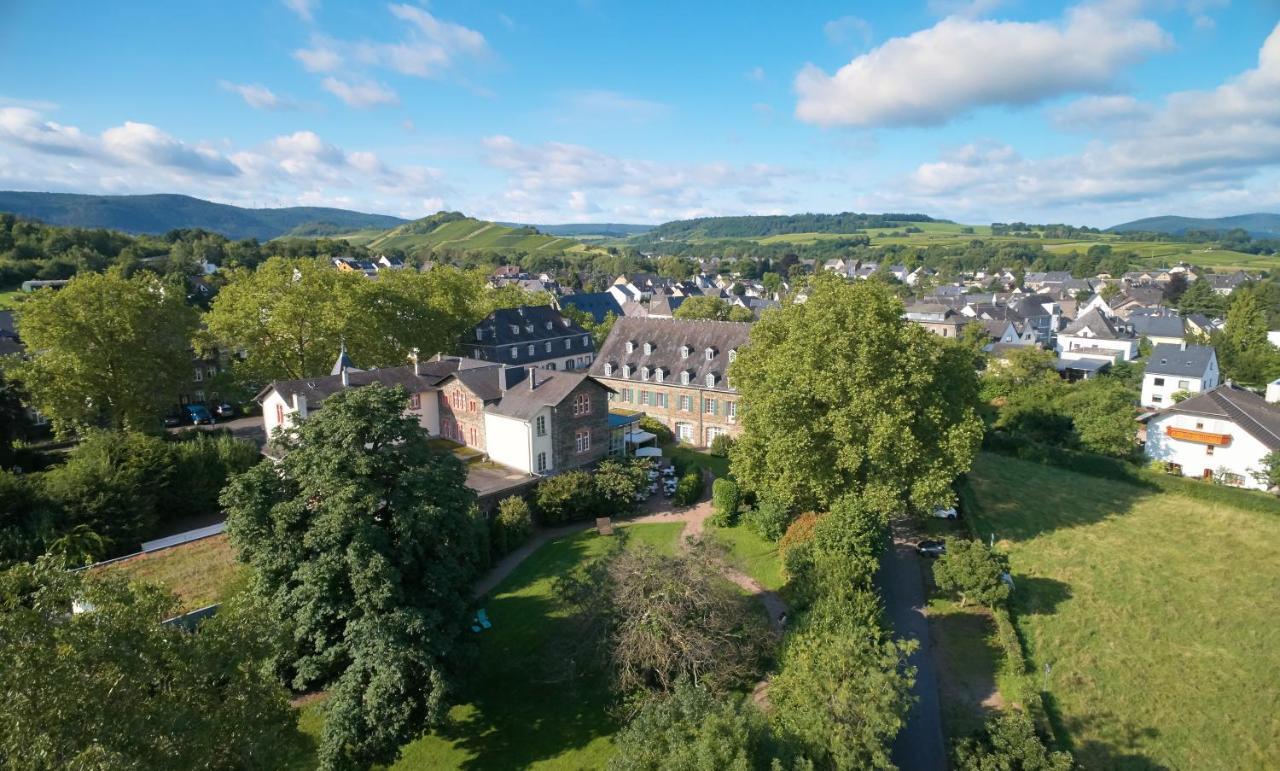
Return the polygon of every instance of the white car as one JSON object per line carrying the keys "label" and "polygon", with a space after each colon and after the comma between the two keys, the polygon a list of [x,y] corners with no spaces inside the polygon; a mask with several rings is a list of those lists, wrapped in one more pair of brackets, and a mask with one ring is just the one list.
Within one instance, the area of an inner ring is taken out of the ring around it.
{"label": "white car", "polygon": [[942,519],[955,520],[959,518],[959,511],[954,507],[950,507],[946,508],[940,508],[933,510],[932,515],[933,517]]}

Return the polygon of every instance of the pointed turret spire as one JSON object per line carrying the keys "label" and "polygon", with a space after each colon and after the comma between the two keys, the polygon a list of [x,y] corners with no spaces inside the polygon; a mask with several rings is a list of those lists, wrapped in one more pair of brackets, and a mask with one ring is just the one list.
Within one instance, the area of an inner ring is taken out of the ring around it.
{"label": "pointed turret spire", "polygon": [[340,353],[331,371],[331,375],[336,375],[343,374],[346,370],[359,371],[354,365],[348,355],[345,346],[345,340],[341,344]]}

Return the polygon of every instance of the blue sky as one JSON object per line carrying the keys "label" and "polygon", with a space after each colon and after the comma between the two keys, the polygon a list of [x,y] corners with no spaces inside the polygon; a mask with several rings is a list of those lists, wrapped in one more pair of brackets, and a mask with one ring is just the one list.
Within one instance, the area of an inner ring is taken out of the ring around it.
{"label": "blue sky", "polygon": [[1106,226],[1139,216],[1172,213],[1208,216],[1280,208],[1280,5],[1268,0],[1111,0],[1077,3],[983,0],[929,0],[919,3],[630,3],[594,0],[505,3],[453,2],[342,3],[335,0],[264,0],[260,2],[55,4],[12,0],[0,3],[0,189],[120,193],[179,192],[247,206],[332,205],[417,218],[445,207],[492,219],[545,223],[590,221],[657,222],[689,216],[810,211],[918,211],[971,223],[1018,220]]}

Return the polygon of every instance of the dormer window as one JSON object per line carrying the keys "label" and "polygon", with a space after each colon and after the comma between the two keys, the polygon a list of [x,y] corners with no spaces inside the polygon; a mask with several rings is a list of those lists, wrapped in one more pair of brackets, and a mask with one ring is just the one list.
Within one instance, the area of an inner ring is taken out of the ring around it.
{"label": "dormer window", "polygon": [[633,353],[635,350],[635,341],[627,341],[625,347],[626,353]]}
{"label": "dormer window", "polygon": [[531,323],[527,323],[529,324],[526,324],[525,328],[528,333],[532,333],[534,330],[534,325]]}
{"label": "dormer window", "polygon": [[728,358],[731,363],[736,360],[737,353],[736,349],[730,349],[728,353]]}
{"label": "dormer window", "polygon": [[511,324],[510,327],[511,333],[514,335],[518,335],[520,331],[519,325]]}
{"label": "dormer window", "polygon": [[687,359],[690,354],[690,346],[685,345],[680,348],[680,354],[682,359]]}
{"label": "dormer window", "polygon": [[640,368],[640,372],[641,380],[646,381],[649,379],[650,369],[646,366]]}
{"label": "dormer window", "polygon": [[705,349],[705,360],[710,361],[714,359],[716,352],[714,348],[709,347]]}
{"label": "dormer window", "polygon": [[545,328],[550,331],[553,327],[553,322],[549,321],[548,320],[545,324]]}
{"label": "dormer window", "polygon": [[715,387],[716,383],[716,375],[713,373],[708,373],[705,378],[706,387],[711,388]]}
{"label": "dormer window", "polygon": [[660,367],[655,369],[655,378],[656,382],[660,383],[664,382],[665,371]]}
{"label": "dormer window", "polygon": [[691,374],[688,370],[681,372],[681,384],[686,385],[690,383],[691,378]]}
{"label": "dormer window", "polygon": [[581,339],[582,346],[587,348],[590,344],[590,339],[589,335],[584,335]]}
{"label": "dormer window", "polygon": [[643,351],[645,355],[650,355],[653,351],[653,344],[649,342],[643,343]]}
{"label": "dormer window", "polygon": [[483,340],[483,330],[478,328],[475,330],[476,340],[479,341]]}
{"label": "dormer window", "polygon": [[614,365],[611,363],[604,363],[604,374],[607,376],[611,376],[613,373]]}
{"label": "dormer window", "polygon": [[622,378],[629,378],[631,375],[631,366],[628,364],[624,364],[622,367]]}

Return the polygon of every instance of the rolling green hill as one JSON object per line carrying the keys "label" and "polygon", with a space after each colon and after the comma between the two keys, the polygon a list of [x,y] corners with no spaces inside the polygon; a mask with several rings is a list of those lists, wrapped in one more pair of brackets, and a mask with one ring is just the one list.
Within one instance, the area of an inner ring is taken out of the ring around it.
{"label": "rolling green hill", "polygon": [[333,235],[357,245],[363,245],[373,250],[385,250],[400,249],[411,255],[430,249],[451,248],[461,250],[499,251],[506,253],[523,252],[541,252],[554,253],[583,250],[585,246],[577,240],[542,233],[532,226],[520,226],[514,227],[472,218],[457,212],[440,212],[434,215],[402,224],[384,231],[373,233],[367,230]]}
{"label": "rolling green hill", "polygon": [[724,238],[759,238],[790,234],[849,234],[869,228],[886,228],[944,222],[922,214],[864,214],[845,212],[837,214],[810,214],[719,217],[710,217],[664,223],[641,235],[645,240],[690,240]]}
{"label": "rolling green hill", "polygon": [[1280,237],[1280,214],[1266,213],[1253,213],[1216,218],[1198,218],[1175,216],[1164,216],[1145,218],[1114,226],[1108,229],[1109,232],[1154,232],[1181,235],[1190,230],[1213,231],[1228,231],[1234,229],[1242,229],[1254,236]]}
{"label": "rolling green hill", "polygon": [[[304,226],[335,232],[369,228],[385,229],[406,221],[397,217],[321,207],[300,207],[252,209],[216,203],[188,196],[171,194],[112,196],[6,191],[0,191],[0,212],[8,212],[54,225],[88,228],[103,228],[138,234],[159,234],[176,229],[199,228],[218,233],[233,239],[255,238],[266,241]],[[314,235],[329,235],[329,232],[319,232]]]}

